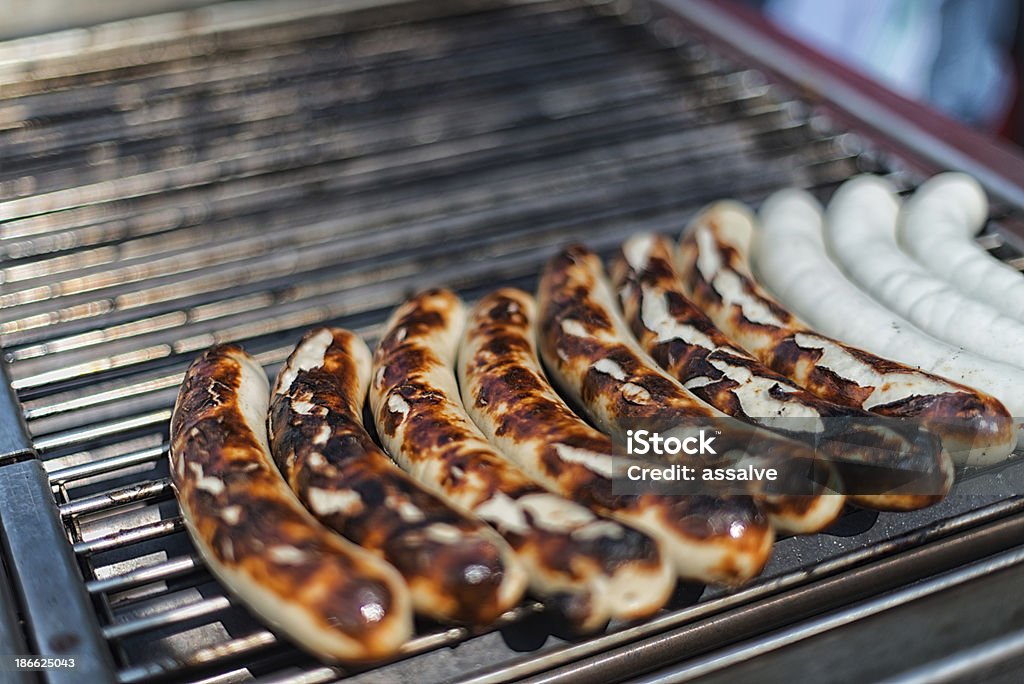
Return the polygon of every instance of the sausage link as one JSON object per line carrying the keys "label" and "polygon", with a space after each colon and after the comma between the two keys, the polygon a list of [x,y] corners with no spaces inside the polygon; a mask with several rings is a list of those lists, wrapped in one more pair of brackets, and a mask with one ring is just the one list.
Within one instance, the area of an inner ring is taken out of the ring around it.
{"label": "sausage link", "polygon": [[[933,434],[909,429],[895,421],[887,421],[860,409],[836,404],[802,389],[731,342],[685,295],[672,259],[673,245],[667,237],[647,234],[634,236],[623,245],[610,271],[627,323],[645,351],[696,396],[729,415],[806,440],[840,470],[852,500],[862,506],[883,510],[912,510],[934,504],[947,494],[955,477],[952,462]],[[864,471],[871,472],[875,482],[862,482]]]}
{"label": "sausage link", "polygon": [[836,403],[862,408],[884,416],[916,419],[942,439],[944,447],[956,463],[987,463],[1003,459],[1012,449],[1015,441],[1014,424],[1004,406],[992,396],[907,365],[888,360],[813,331],[764,291],[751,274],[748,256],[754,229],[754,218],[746,207],[734,202],[719,202],[704,210],[682,234],[676,261],[685,292],[726,335],[768,366],[813,393]]}
{"label": "sausage link", "polygon": [[371,353],[360,337],[346,330],[319,328],[306,334],[279,372],[272,396],[269,425],[273,457],[296,494],[321,522],[396,566],[408,583],[416,610],[437,619],[489,623],[508,608],[506,582],[516,574],[507,572],[507,566],[520,564],[509,546],[491,527],[444,502],[398,468],[373,441],[362,425],[363,406],[370,379]]}
{"label": "sausage link", "polygon": [[[454,370],[457,352],[466,312],[459,298],[447,290],[430,290],[417,296],[394,311],[374,357],[374,377],[371,387],[371,401],[380,438],[393,457],[419,480],[452,501],[467,508],[495,527],[507,540],[528,569],[531,591],[556,605],[584,632],[603,626],[611,614],[607,587],[587,579],[596,578],[588,553],[593,539],[603,536],[609,525],[588,508],[545,490],[494,448],[474,424],[462,406]],[[643,535],[634,535],[624,540],[635,545],[622,547],[624,554],[658,559],[657,543]],[[634,596],[639,607],[648,602],[663,604],[671,590],[670,581],[652,585],[654,597]]]}
{"label": "sausage link", "polygon": [[613,493],[613,446],[609,437],[590,426],[573,413],[546,380],[538,359],[534,336],[537,309],[531,296],[516,289],[502,289],[483,299],[475,309],[466,332],[460,357],[460,380],[466,406],[485,434],[528,473],[551,489],[642,530],[659,540],[680,578],[702,582],[738,585],[758,574],[767,560],[773,539],[772,529],[761,512],[746,498],[721,499],[697,495],[668,495],[652,493],[629,495]]}
{"label": "sausage link", "polygon": [[719,433],[715,441],[721,457],[703,459],[678,457],[697,467],[753,463],[759,467],[777,470],[777,482],[756,481],[747,483],[749,492],[766,508],[775,526],[784,532],[799,533],[819,532],[833,522],[842,509],[844,497],[827,490],[812,479],[817,455],[807,445],[751,428],[703,402],[656,365],[632,337],[617,308],[598,256],[580,245],[570,247],[548,262],[539,285],[539,345],[542,358],[556,382],[583,408],[600,429],[626,442],[632,429],[642,429],[654,432],[711,430]]}
{"label": "sausage link", "polygon": [[228,345],[211,348],[196,360],[187,372],[171,418],[170,473],[188,532],[213,575],[255,613],[304,648],[323,658],[355,662],[379,659],[394,654],[413,632],[410,593],[394,567],[322,526],[301,504],[279,473],[270,456],[265,425],[269,394],[267,379],[261,367],[239,347]]}
{"label": "sausage link", "polygon": [[[459,383],[467,412],[490,441],[535,479],[557,492],[583,504],[575,490],[553,486],[553,479],[536,470],[535,464],[518,453],[524,442],[514,438],[519,435],[543,439],[556,454],[561,447],[548,441],[556,428],[558,416],[541,410],[542,392],[521,356],[529,353],[529,315],[533,306],[532,299],[523,292],[503,290],[484,298],[472,311],[461,343],[458,363]],[[675,583],[676,571],[670,560],[664,557],[658,542],[646,533],[599,513],[595,521],[575,532],[573,538],[580,580],[602,594],[612,617],[632,619],[653,613],[663,605]],[[511,414],[520,409],[524,412],[517,417]]]}

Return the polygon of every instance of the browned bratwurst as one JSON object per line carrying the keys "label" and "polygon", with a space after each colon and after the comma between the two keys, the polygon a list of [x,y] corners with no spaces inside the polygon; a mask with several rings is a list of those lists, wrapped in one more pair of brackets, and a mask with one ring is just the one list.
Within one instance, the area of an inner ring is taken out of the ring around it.
{"label": "browned bratwurst", "polygon": [[[843,474],[852,477],[866,469],[876,473],[874,483],[851,483],[850,498],[860,505],[883,510],[913,510],[941,501],[954,481],[953,463],[935,436],[889,421],[857,408],[833,403],[802,389],[731,342],[685,295],[673,262],[674,244],[664,236],[644,234],[632,237],[623,245],[610,271],[627,323],[645,351],[696,396],[729,415],[817,443],[818,448]],[[911,485],[905,493],[888,491],[910,478]]]}
{"label": "browned bratwurst", "polygon": [[[489,522],[505,537],[529,570],[531,591],[557,605],[583,630],[599,627],[611,617],[636,617],[651,614],[667,601],[675,579],[654,538],[598,515],[584,506],[557,495],[539,485],[492,446],[464,411],[454,372],[455,359],[466,315],[459,297],[446,290],[430,290],[415,297],[395,310],[374,356],[374,374],[370,395],[380,439],[395,459],[422,482]],[[607,553],[620,560],[610,563]]]}
{"label": "browned bratwurst", "polygon": [[612,478],[622,468],[614,458],[611,438],[591,427],[570,410],[547,381],[540,366],[534,341],[535,305],[532,296],[515,289],[502,289],[484,298],[473,310],[463,339],[459,367],[461,387],[466,406],[487,436],[532,476],[555,491],[626,522],[658,538],[680,577],[701,582],[737,585],[757,575],[769,557],[774,534],[766,518],[748,497],[725,499],[707,496],[649,493],[626,495],[613,493]]}
{"label": "browned bratwurst", "polygon": [[394,654],[412,633],[412,610],[409,592],[397,571],[385,562],[322,526],[299,502],[270,458],[265,425],[270,390],[263,369],[239,347],[229,345],[210,348],[192,364],[185,376],[171,419],[170,474],[189,534],[213,575],[254,612],[302,647],[325,659],[352,661],[375,660]]}
{"label": "browned bratwurst", "polygon": [[748,257],[755,221],[749,210],[739,203],[723,201],[706,208],[683,232],[676,256],[684,291],[728,337],[759,358],[766,365],[815,394],[834,402],[857,407],[885,416],[916,419],[942,439],[945,448],[955,462],[992,462],[1005,456],[1015,445],[1014,424],[1004,406],[994,397],[940,377],[845,344],[811,330],[764,291],[750,272]]}
{"label": "browned bratwurst", "polygon": [[268,422],[273,457],[294,491],[319,520],[349,539],[392,563],[408,582],[416,610],[437,619],[487,623],[513,606],[525,587],[525,571],[507,543],[491,527],[444,502],[398,468],[372,440],[362,425],[362,412],[370,377],[371,355],[365,343],[355,334],[341,329],[319,328],[306,334],[278,373]]}
{"label": "browned bratwurst", "polygon": [[[818,532],[833,522],[842,509],[845,498],[822,487],[813,477],[816,455],[806,444],[753,429],[701,401],[661,368],[640,348],[622,319],[597,254],[577,244],[550,259],[542,274],[538,291],[539,318],[538,341],[541,355],[555,382],[581,406],[600,429],[625,441],[632,430],[697,434],[712,431],[717,433],[715,456],[662,456],[698,468],[716,469],[750,464],[777,471],[778,481],[751,481],[748,490],[768,512],[775,527],[790,533]],[[722,506],[737,504],[723,500]]]}

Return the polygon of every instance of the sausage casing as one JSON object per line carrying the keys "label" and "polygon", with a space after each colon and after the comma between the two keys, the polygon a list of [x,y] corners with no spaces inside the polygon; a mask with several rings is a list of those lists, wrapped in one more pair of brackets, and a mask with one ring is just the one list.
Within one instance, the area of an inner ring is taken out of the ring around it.
{"label": "sausage casing", "polygon": [[274,388],[269,421],[272,455],[294,491],[320,521],[362,547],[374,552],[396,567],[408,583],[416,610],[437,619],[489,623],[508,607],[505,599],[506,565],[519,563],[505,541],[489,526],[438,498],[397,467],[372,440],[362,425],[363,406],[370,379],[371,354],[365,343],[355,334],[341,329],[318,328],[305,335],[281,369]]}
{"label": "sausage casing", "polygon": [[[558,416],[540,412],[538,408],[543,400],[542,388],[532,383],[531,369],[528,365],[530,321],[533,307],[532,297],[518,290],[501,290],[486,297],[472,310],[462,339],[458,367],[460,388],[467,411],[487,437],[525,471],[545,485],[552,479],[541,474],[536,478],[534,462],[515,452],[531,448],[516,436],[526,434],[532,438],[551,439],[557,427]],[[599,515],[596,522],[573,534],[577,569],[580,579],[602,595],[612,617],[630,619],[654,612],[664,603],[675,583],[676,572],[669,558],[664,557],[657,542],[645,533],[605,515]],[[573,489],[549,487],[579,502]],[[573,447],[557,442],[548,442],[548,448],[554,451]],[[521,407],[526,410],[516,421],[515,412]]]}
{"label": "sausage casing", "polygon": [[394,654],[412,633],[412,610],[409,592],[397,571],[385,562],[322,526],[301,504],[278,471],[269,454],[265,424],[269,398],[268,381],[261,367],[239,347],[225,344],[206,351],[188,369],[171,418],[170,474],[188,531],[211,572],[255,613],[306,649],[323,658],[348,661],[374,660]]}
{"label": "sausage casing", "polygon": [[[395,310],[375,354],[371,400],[381,440],[400,464],[420,480],[490,523],[505,537],[529,570],[531,591],[555,604],[583,631],[602,626],[612,613],[606,594],[608,587],[592,582],[595,559],[589,556],[592,538],[602,538],[612,525],[625,533],[627,529],[603,519],[585,507],[548,491],[529,477],[490,444],[463,409],[454,369],[466,313],[459,298],[448,290],[430,290],[415,297]],[[660,557],[656,542],[645,535],[634,534],[624,539],[623,553],[650,559],[656,579]],[[663,582],[651,584],[653,598],[636,591],[631,601],[638,605],[665,602],[673,586],[666,575]]]}
{"label": "sausage casing", "polygon": [[615,494],[611,480],[615,469],[612,440],[580,419],[551,387],[541,369],[534,340],[536,308],[533,298],[520,290],[502,289],[484,298],[475,309],[465,335],[460,360],[460,379],[466,406],[486,434],[530,474],[551,489],[641,529],[658,538],[680,577],[690,580],[737,585],[757,575],[770,554],[773,533],[764,516],[747,497],[726,499],[688,494]]}
{"label": "sausage casing", "polygon": [[[667,237],[647,234],[634,236],[623,245],[610,270],[626,320],[645,351],[700,399],[735,417],[808,440],[849,479],[847,492],[857,504],[883,510],[913,510],[941,501],[954,481],[953,463],[932,434],[909,429],[895,421],[887,421],[857,408],[835,404],[802,389],[731,342],[685,295],[673,263],[673,245]],[[874,482],[851,481],[866,470],[872,473]]]}
{"label": "sausage casing", "polygon": [[1005,408],[993,397],[947,379],[878,356],[813,331],[762,289],[750,272],[748,256],[754,228],[754,218],[746,207],[734,202],[719,202],[704,210],[683,233],[677,253],[677,264],[686,294],[733,340],[768,366],[817,395],[834,402],[862,408],[884,416],[917,419],[939,437],[955,462],[991,462],[1006,457],[1015,443],[1014,424]]}
{"label": "sausage casing", "polygon": [[717,456],[688,459],[697,467],[753,463],[777,469],[777,482],[755,481],[746,483],[747,489],[767,509],[774,525],[783,531],[797,533],[817,532],[832,523],[841,511],[844,497],[821,486],[816,477],[816,453],[807,445],[763,431],[757,431],[701,401],[662,369],[638,346],[621,317],[597,254],[578,244],[568,248],[550,260],[543,271],[538,290],[539,319],[538,340],[541,355],[555,382],[581,406],[600,429],[626,442],[633,430],[644,429],[652,432],[717,431]]}

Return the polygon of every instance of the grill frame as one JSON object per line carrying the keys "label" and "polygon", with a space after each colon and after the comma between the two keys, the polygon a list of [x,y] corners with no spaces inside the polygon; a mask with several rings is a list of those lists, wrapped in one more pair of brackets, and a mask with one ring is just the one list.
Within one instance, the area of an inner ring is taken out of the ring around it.
{"label": "grill frame", "polygon": [[[22,626],[19,617],[19,612],[6,565],[7,554],[0,542],[0,649],[12,654],[16,653],[27,654],[31,652],[26,644]],[[30,675],[27,671],[19,670],[0,671],[0,682],[7,684],[30,684]]]}
{"label": "grill frame", "polygon": [[[757,600],[781,602],[780,623],[800,618],[794,608],[800,591],[813,598],[828,590],[830,578],[849,578],[875,563],[892,570],[904,582],[934,573],[936,566],[912,564],[913,570],[905,570],[908,556],[899,552],[922,547],[927,542],[941,544],[943,539],[989,538],[988,544],[959,542],[960,555],[953,554],[956,561],[972,560],[1001,549],[999,545],[1024,530],[1023,503],[1018,497],[986,510],[971,506],[967,513],[955,512],[948,521],[934,511],[920,515],[909,514],[899,518],[907,533],[892,538],[891,530],[879,530],[889,542],[878,542],[863,552],[850,551],[810,572],[796,568],[775,568],[775,575],[747,590],[727,597],[715,596],[639,626],[626,628],[579,644],[564,645],[521,662],[504,663],[489,672],[481,672],[473,681],[505,681],[512,677],[538,675],[543,671],[547,681],[585,681],[588,675],[634,674],[640,670],[668,665],[676,655],[672,650],[681,643],[693,647],[695,631],[711,629],[728,609],[735,609],[734,619],[743,624],[762,619],[763,613],[752,607]],[[6,396],[12,400],[10,410],[0,410],[0,419],[5,428],[3,435],[13,435],[12,447],[0,456],[0,502],[17,502],[25,482],[36,494],[56,490],[56,503],[32,507],[33,523],[14,522],[14,513],[0,514],[3,521],[6,556],[20,568],[13,579],[26,616],[44,615],[55,605],[71,606],[69,613],[61,616],[60,628],[82,634],[97,655],[95,681],[114,681],[112,664],[103,657],[108,640],[118,641],[133,634],[128,628],[114,624],[101,628],[97,618],[105,613],[110,620],[109,609],[97,599],[105,579],[92,580],[92,593],[84,598],[79,590],[88,586],[72,581],[83,569],[90,570],[88,556],[103,552],[108,540],[80,540],[68,545],[68,533],[74,534],[75,522],[68,531],[60,521],[103,509],[107,503],[130,507],[133,502],[166,501],[167,486],[159,482],[140,489],[127,485],[113,496],[99,493],[57,506],[58,501],[68,498],[67,485],[87,475],[98,475],[87,464],[70,465],[46,474],[42,462],[50,451],[58,454],[77,443],[85,445],[88,433],[58,432],[56,437],[31,439],[22,410],[12,389],[16,384],[3,377],[6,395],[0,391],[0,409]],[[718,11],[708,3],[667,2],[660,5],[641,3],[597,4],[597,11],[613,13],[626,23],[648,23],[656,33],[659,29],[653,22],[673,15],[688,32],[703,32],[715,48],[732,29],[708,20],[706,13]],[[928,166],[917,161],[923,152],[910,144],[897,159],[880,147],[885,163],[901,169],[894,177],[904,188],[912,184]],[[69,581],[52,584],[33,582],[39,562],[45,560],[30,548],[59,546],[58,572],[65,573]],[[458,627],[429,634],[412,645],[411,652],[465,641],[472,634]],[[141,446],[137,451],[113,457],[110,468],[141,467],[164,454],[156,447]],[[55,626],[29,619],[27,628],[36,653],[62,655],[60,648],[49,652],[37,644],[47,644]],[[119,681],[142,681],[165,676],[156,660],[151,671],[140,665],[121,672]],[[385,4],[395,14],[428,4],[366,2],[363,11],[370,15]],[[341,673],[331,668],[313,668],[300,681],[330,681]],[[188,561],[173,558],[162,579],[173,579],[189,571]],[[180,532],[180,522],[155,523],[144,531],[160,538],[171,530]],[[612,231],[590,243],[605,252],[615,246],[622,236]],[[166,423],[167,411],[155,411],[138,421],[140,427]],[[526,604],[518,614],[505,618],[509,625],[537,613],[539,604]],[[280,361],[282,346],[263,351],[260,361],[272,364]],[[858,599],[851,582],[845,582],[846,589],[837,600],[846,604]],[[731,643],[750,636],[739,626],[724,639]],[[790,545],[810,550],[822,540],[793,540]],[[245,640],[232,642],[240,650],[234,662],[249,654]],[[47,681],[63,681],[67,674],[54,671],[44,674]],[[205,664],[189,670],[191,676],[212,671]],[[268,644],[263,632],[254,632],[257,646]],[[465,270],[450,270],[446,272],[467,282]],[[522,259],[525,266],[536,262],[536,256],[530,253]],[[619,649],[602,659],[594,654],[613,648]],[[353,681],[374,677],[373,670],[361,676],[356,672]],[[216,603],[205,608],[217,614],[224,607]],[[523,275],[515,276],[526,283],[532,278],[526,268]],[[669,44],[680,36],[662,35],[661,39]],[[459,2],[454,6],[477,7],[481,3]],[[117,425],[117,435],[130,427],[124,423]],[[363,331],[372,335],[376,328],[369,324]],[[189,618],[187,608],[175,616]],[[787,63],[769,59],[767,66]],[[941,550],[928,558],[943,557]],[[500,2],[487,2],[488,6],[504,5]],[[736,49],[722,43],[722,50]],[[915,159],[914,164],[903,164],[907,159]],[[862,153],[866,160],[874,153]],[[938,158],[937,166],[946,165]]]}

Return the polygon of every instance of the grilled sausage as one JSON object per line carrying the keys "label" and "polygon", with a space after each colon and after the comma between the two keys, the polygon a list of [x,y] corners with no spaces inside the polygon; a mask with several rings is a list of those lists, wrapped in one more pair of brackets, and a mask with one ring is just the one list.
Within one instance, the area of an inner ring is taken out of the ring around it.
{"label": "grilled sausage", "polygon": [[402,471],[376,445],[362,426],[363,405],[370,379],[371,353],[359,336],[345,330],[322,328],[311,331],[303,338],[280,371],[272,395],[269,426],[273,458],[298,496],[320,521],[352,541],[384,558],[400,571],[408,584],[416,610],[437,619],[489,623],[509,607],[507,582],[524,572],[507,572],[506,567],[520,563],[507,544],[491,527],[442,501]]}
{"label": "grilled sausage", "polygon": [[[532,296],[515,289],[502,289],[484,298],[473,311],[460,351],[460,384],[467,409],[485,434],[522,468],[547,487],[596,510],[602,510],[660,540],[678,575],[687,580],[737,585],[755,576],[767,560],[773,539],[772,530],[765,517],[746,499],[723,500],[708,496],[649,494],[629,495],[613,493],[612,477],[616,469],[611,439],[577,417],[550,386],[541,369],[534,341],[535,305]],[[629,549],[624,543],[614,548]]]}
{"label": "grilled sausage", "polygon": [[913,202],[919,202],[916,220],[911,220],[909,212],[897,225],[897,237],[900,245],[918,262],[934,275],[945,279],[962,292],[980,302],[986,303],[1018,321],[1024,322],[1024,275],[1016,268],[992,256],[972,238],[984,227],[988,211],[988,204],[984,191],[972,177],[962,173],[942,173],[925,182],[915,192]]}
{"label": "grilled sausage", "polygon": [[431,290],[420,294],[395,310],[375,354],[371,401],[381,441],[400,464],[427,485],[489,522],[506,538],[528,569],[531,591],[557,605],[584,632],[604,625],[612,611],[611,602],[646,614],[666,601],[673,587],[667,573],[659,580],[660,553],[654,540],[642,535],[631,535],[622,549],[627,558],[636,555],[650,563],[651,595],[643,587],[615,587],[621,592],[613,599],[594,573],[593,541],[602,540],[610,523],[588,509],[542,488],[492,446],[467,415],[460,400],[454,366],[466,314],[460,299],[448,290]]}
{"label": "grilled sausage", "polygon": [[[753,481],[748,485],[768,511],[775,526],[785,532],[805,533],[823,530],[840,514],[844,497],[824,490],[810,476],[815,464],[815,451],[801,443],[755,430],[702,402],[654,363],[636,343],[620,316],[598,256],[578,244],[565,250],[549,261],[541,276],[538,295],[539,315],[538,341],[541,354],[557,385],[573,398],[602,430],[626,442],[631,430],[642,429],[653,432],[720,431],[716,438],[722,458],[705,459],[709,466],[729,465],[738,453],[742,462],[776,469],[780,480],[774,483]],[[695,468],[705,465],[694,458],[687,461]]]}
{"label": "grilled sausage", "polygon": [[[851,499],[860,505],[881,510],[910,510],[927,506],[942,499],[955,480],[952,462],[935,437],[927,432],[913,433],[894,421],[889,422],[860,409],[829,402],[797,386],[731,342],[685,295],[673,263],[673,246],[669,238],[648,234],[634,236],[623,245],[610,270],[627,323],[643,348],[662,367],[698,397],[729,415],[810,441],[838,468]],[[912,484],[901,493],[888,491],[908,481]],[[870,471],[875,482],[863,482],[863,472]]]}
{"label": "grilled sausage", "polygon": [[[508,452],[507,430],[495,430],[495,421],[516,405],[521,405],[525,398],[511,393],[524,391],[528,371],[520,367],[518,342],[529,344],[529,327],[525,317],[532,307],[532,298],[519,291],[502,290],[483,299],[470,315],[461,343],[458,362],[459,384],[467,412],[486,436],[532,477],[534,468]],[[578,531],[574,537],[580,579],[602,593],[613,617],[632,619],[659,609],[674,585],[676,574],[670,560],[663,557],[658,543],[645,533],[600,514],[587,529]],[[553,427],[546,417],[533,413],[523,421],[508,426],[508,430],[530,433],[534,436],[547,433]],[[553,486],[552,490],[580,503],[586,503],[569,492]],[[482,397],[471,388],[482,389],[481,383],[487,384],[487,397]],[[522,312],[518,308],[517,297],[525,300]],[[551,478],[533,478],[544,484]]]}
{"label": "grilled sausage", "polygon": [[901,250],[896,240],[897,216],[904,223],[911,226],[974,221],[976,226],[983,218],[965,216],[957,194],[948,193],[944,187],[923,186],[902,208],[894,187],[884,179],[871,175],[861,175],[845,182],[835,193],[828,207],[824,233],[829,252],[843,271],[877,301],[921,330],[939,340],[987,358],[1020,367],[1024,364],[1024,324],[999,312],[997,308],[963,295],[943,279],[932,274]]}
{"label": "grilled sausage", "polygon": [[[727,336],[770,367],[806,389],[832,402],[859,407],[887,417],[915,418],[942,439],[944,447],[956,463],[984,464],[1001,460],[1014,448],[1014,428],[1004,407],[993,397],[911,366],[887,359],[816,333],[765,292],[750,273],[747,257],[755,222],[747,208],[734,202],[718,202],[702,212],[684,232],[676,257],[685,292]],[[820,305],[842,313],[851,331],[872,308],[860,306],[847,310],[830,290],[820,298]],[[885,325],[868,332],[877,339],[904,332]],[[806,281],[800,286],[820,291],[828,282]],[[779,222],[789,221],[789,213],[778,215]],[[779,241],[774,248],[785,248]],[[877,319],[894,323],[892,318]]]}
{"label": "grilled sausage", "polygon": [[303,508],[270,459],[265,424],[270,389],[262,368],[239,347],[229,345],[210,348],[191,365],[180,390],[171,419],[170,474],[189,534],[212,573],[250,609],[301,646],[323,658],[350,661],[374,660],[393,654],[412,634],[412,610],[409,592],[397,571],[385,562],[325,528]]}

